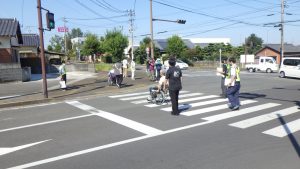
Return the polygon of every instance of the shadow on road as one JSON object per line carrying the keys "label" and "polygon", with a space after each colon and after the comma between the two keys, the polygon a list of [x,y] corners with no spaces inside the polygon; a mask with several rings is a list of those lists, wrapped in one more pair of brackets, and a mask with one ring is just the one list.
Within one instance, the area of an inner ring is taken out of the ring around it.
{"label": "shadow on road", "polygon": [[288,135],[288,137],[296,152],[299,158],[300,158],[300,148],[299,144],[289,128],[286,124],[285,120],[283,118],[280,114],[277,114],[279,122],[280,122],[283,127],[285,131]]}

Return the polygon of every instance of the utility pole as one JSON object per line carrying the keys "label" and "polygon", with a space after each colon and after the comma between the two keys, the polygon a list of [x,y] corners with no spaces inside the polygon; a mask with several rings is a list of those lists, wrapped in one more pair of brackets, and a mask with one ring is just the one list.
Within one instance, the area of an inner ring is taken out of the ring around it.
{"label": "utility pole", "polygon": [[244,52],[245,58],[245,63],[244,63],[246,66],[247,62],[246,64],[247,58],[246,60],[247,56],[247,38],[245,38]]}
{"label": "utility pole", "polygon": [[42,71],[43,85],[43,92],[44,98],[48,98],[47,83],[46,74],[45,65],[45,61],[44,44],[43,30],[42,19],[42,15],[41,8],[42,10],[41,4],[41,0],[37,0],[37,6],[38,20],[39,28],[40,50],[40,54]]}
{"label": "utility pole", "polygon": [[67,46],[66,33],[66,29],[67,31],[66,27],[66,23],[67,21],[65,17],[63,17],[64,27],[64,41],[65,47],[64,52],[66,57],[67,53]]}
{"label": "utility pole", "polygon": [[151,58],[154,59],[154,45],[153,42],[154,44],[153,39],[154,41],[153,36],[153,22],[152,7],[152,0],[150,0],[150,25],[151,39],[151,45],[150,43],[151,47]]}
{"label": "utility pole", "polygon": [[131,56],[132,62],[134,60],[134,56],[133,51],[134,46],[133,43],[134,45],[133,38],[133,26],[134,24],[133,23],[134,19],[133,18],[135,14],[133,10],[131,10],[129,11],[130,21],[129,19],[130,23],[130,27],[129,31],[131,34]]}
{"label": "utility pole", "polygon": [[284,4],[284,0],[281,0],[281,22],[280,26],[282,27],[280,27],[281,33],[281,44],[280,55],[280,59],[279,68],[281,68],[281,64],[283,63],[281,63],[284,56],[284,10],[285,6]]}

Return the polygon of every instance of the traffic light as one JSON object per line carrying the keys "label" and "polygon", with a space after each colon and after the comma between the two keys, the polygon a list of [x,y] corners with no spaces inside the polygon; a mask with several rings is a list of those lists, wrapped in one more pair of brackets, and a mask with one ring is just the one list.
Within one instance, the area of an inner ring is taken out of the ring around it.
{"label": "traffic light", "polygon": [[55,28],[54,14],[49,12],[46,13],[47,28],[50,30]]}
{"label": "traffic light", "polygon": [[181,24],[185,24],[186,22],[186,20],[177,20],[177,23]]}

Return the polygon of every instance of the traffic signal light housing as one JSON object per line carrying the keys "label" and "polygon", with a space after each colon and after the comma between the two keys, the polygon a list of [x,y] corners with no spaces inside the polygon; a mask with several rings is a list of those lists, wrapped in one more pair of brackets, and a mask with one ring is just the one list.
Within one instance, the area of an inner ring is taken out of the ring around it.
{"label": "traffic signal light housing", "polygon": [[181,24],[185,24],[186,22],[186,20],[177,20],[177,23]]}
{"label": "traffic signal light housing", "polygon": [[55,28],[54,14],[49,12],[46,13],[47,28],[50,30]]}

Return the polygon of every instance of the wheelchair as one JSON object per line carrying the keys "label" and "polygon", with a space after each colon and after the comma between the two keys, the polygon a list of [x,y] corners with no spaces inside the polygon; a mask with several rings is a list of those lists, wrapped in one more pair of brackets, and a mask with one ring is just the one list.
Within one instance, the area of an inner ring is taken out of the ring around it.
{"label": "wheelchair", "polygon": [[160,90],[156,89],[158,90],[153,90],[150,95],[151,99],[146,99],[150,102],[154,104],[156,104],[160,105],[164,103],[167,103],[167,105],[170,100],[168,89],[162,90]]}

